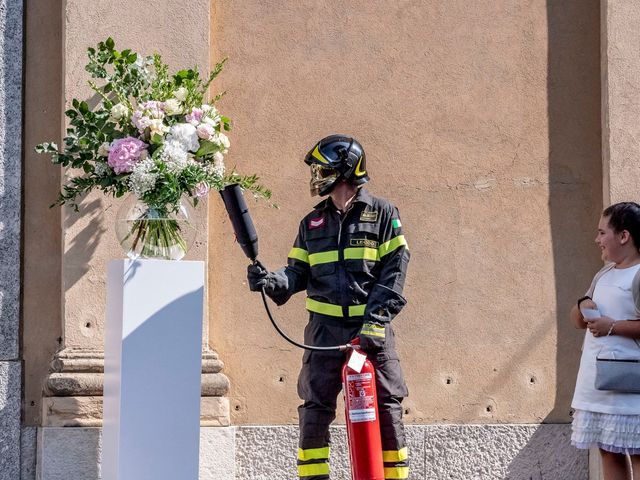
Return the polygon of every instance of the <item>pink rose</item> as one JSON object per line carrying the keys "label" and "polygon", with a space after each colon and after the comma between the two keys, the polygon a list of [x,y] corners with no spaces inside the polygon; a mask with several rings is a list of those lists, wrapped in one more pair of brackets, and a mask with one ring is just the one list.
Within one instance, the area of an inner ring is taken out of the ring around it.
{"label": "pink rose", "polygon": [[125,137],[127,138],[118,139],[113,142],[109,148],[108,161],[108,165],[112,167],[116,174],[119,174],[125,172],[131,172],[136,163],[140,160],[140,156],[144,153],[146,153],[147,144],[136,138],[132,137]]}
{"label": "pink rose", "polygon": [[195,186],[195,190],[194,193],[195,197],[203,197],[207,195],[209,191],[209,186],[204,182],[200,182]]}
{"label": "pink rose", "polygon": [[187,122],[195,126],[200,123],[203,115],[203,110],[199,108],[192,108],[192,109],[191,113],[186,115],[185,118],[186,122]]}
{"label": "pink rose", "polygon": [[206,123],[201,123],[203,124],[198,125],[197,129],[196,129],[198,137],[201,139],[205,140],[209,140],[215,132],[215,131],[214,127]]}

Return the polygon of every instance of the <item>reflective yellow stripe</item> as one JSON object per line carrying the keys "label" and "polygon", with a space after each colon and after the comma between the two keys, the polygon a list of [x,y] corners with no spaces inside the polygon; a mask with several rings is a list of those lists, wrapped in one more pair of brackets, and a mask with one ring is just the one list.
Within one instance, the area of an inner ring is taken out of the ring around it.
{"label": "reflective yellow stripe", "polygon": [[379,260],[378,250],[373,248],[365,247],[352,247],[344,249],[344,259],[361,259],[377,261]]}
{"label": "reflective yellow stripe", "polygon": [[333,262],[337,262],[339,258],[337,249],[333,251],[329,251],[311,254],[308,256],[310,265],[312,266],[320,264],[328,263]]}
{"label": "reflective yellow stripe", "polygon": [[405,479],[409,477],[409,467],[384,467],[384,471],[385,479]]}
{"label": "reflective yellow stripe", "polygon": [[312,464],[298,465],[298,473],[299,477],[307,477],[319,475],[329,475],[329,463],[314,463]]}
{"label": "reflective yellow stripe", "polygon": [[330,163],[323,157],[319,151],[319,146],[316,146],[312,153],[312,156],[321,162],[325,164],[326,164]]}
{"label": "reflective yellow stripe", "polygon": [[379,246],[378,250],[380,258],[392,252],[398,248],[402,246],[407,246],[407,243],[405,239],[404,235],[399,235]]}
{"label": "reflective yellow stripe", "polygon": [[[343,317],[343,311],[341,306],[318,301],[307,297],[306,302],[306,307],[308,311],[336,317]],[[364,315],[366,305],[355,305],[347,307],[349,316],[360,316]]]}
{"label": "reflective yellow stripe", "polygon": [[298,448],[298,460],[305,461],[317,459],[329,459],[330,447],[321,447],[323,448],[305,449]]}
{"label": "reflective yellow stripe", "polygon": [[309,255],[307,251],[303,249],[295,247],[293,247],[289,253],[288,257],[294,259],[296,259],[302,261],[306,263],[309,263]]}
{"label": "reflective yellow stripe", "polygon": [[306,306],[307,310],[318,313],[331,316],[342,317],[342,307],[335,305],[317,301],[308,297],[306,300]]}
{"label": "reflective yellow stripe", "polygon": [[403,447],[402,449],[398,450],[383,451],[383,462],[400,462],[406,460],[408,457],[408,452],[407,447]]}
{"label": "reflective yellow stripe", "polygon": [[[361,329],[360,333],[366,335],[379,337],[384,338],[385,336],[385,329],[383,326],[379,326],[374,324],[365,323]],[[384,451],[383,454],[384,456]]]}

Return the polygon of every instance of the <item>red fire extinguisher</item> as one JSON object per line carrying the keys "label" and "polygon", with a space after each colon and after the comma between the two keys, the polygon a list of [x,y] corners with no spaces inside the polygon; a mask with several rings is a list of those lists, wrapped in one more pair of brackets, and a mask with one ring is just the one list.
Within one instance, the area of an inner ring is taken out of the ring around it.
{"label": "red fire extinguisher", "polygon": [[[376,389],[375,370],[370,360],[366,356],[359,372],[349,365],[353,355],[365,355],[358,351],[352,350],[342,368],[342,379],[346,422],[350,456],[352,480],[384,480],[384,469]],[[362,361],[361,356],[358,363],[354,361],[351,365],[357,368]],[[359,339],[355,339],[351,344],[357,345]]]}

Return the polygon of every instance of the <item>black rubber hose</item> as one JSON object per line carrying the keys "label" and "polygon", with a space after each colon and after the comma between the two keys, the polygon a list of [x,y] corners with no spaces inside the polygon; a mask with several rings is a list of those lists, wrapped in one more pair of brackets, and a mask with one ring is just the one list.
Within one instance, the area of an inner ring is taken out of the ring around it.
{"label": "black rubber hose", "polygon": [[343,345],[324,347],[312,346],[297,342],[289,337],[279,326],[272,315],[268,304],[264,288],[262,286],[261,292],[263,303],[269,318],[274,327],[281,336],[290,343],[300,348],[313,351],[345,351],[354,347],[350,343]]}

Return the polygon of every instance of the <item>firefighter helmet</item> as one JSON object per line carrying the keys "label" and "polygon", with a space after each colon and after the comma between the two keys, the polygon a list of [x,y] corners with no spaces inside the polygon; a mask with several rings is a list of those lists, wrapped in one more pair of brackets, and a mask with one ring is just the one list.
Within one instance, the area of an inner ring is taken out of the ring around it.
{"label": "firefighter helmet", "polygon": [[306,156],[304,161],[311,167],[311,180],[310,184],[311,194],[324,196],[330,193],[340,180],[344,180],[354,185],[360,185],[366,183],[369,179],[366,169],[366,158],[364,150],[360,143],[352,137],[344,135],[331,135],[320,140]]}

